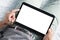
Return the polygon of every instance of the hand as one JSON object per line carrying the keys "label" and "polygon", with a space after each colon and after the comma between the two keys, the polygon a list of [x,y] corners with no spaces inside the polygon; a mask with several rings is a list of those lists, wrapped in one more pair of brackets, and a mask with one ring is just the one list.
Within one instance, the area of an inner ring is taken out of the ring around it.
{"label": "hand", "polygon": [[15,14],[18,10],[19,12],[19,9],[14,9],[16,10],[12,10],[9,15],[9,19],[8,17],[9,22],[13,22],[12,23],[14,22],[16,18],[15,19]]}
{"label": "hand", "polygon": [[16,10],[12,10],[12,11],[7,13],[3,21],[0,21],[0,28],[2,28],[6,25],[8,25],[11,21],[13,23],[15,20],[15,14],[18,10],[19,12],[19,9],[14,9]]}
{"label": "hand", "polygon": [[12,11],[7,13],[5,17],[4,23],[6,24],[13,23],[15,20],[15,15],[18,10],[19,12],[19,9],[14,9],[16,10],[12,10]]}
{"label": "hand", "polygon": [[49,28],[47,35],[42,39],[45,40],[52,40],[53,33],[51,28],[50,30]]}

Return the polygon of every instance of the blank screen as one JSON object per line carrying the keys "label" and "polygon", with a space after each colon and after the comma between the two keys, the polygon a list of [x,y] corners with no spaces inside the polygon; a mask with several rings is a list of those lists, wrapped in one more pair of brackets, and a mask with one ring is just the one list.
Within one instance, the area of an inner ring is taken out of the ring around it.
{"label": "blank screen", "polygon": [[16,20],[16,22],[20,23],[24,25],[37,31],[41,33],[46,34],[47,31],[53,19],[53,17],[47,15],[32,8],[25,5],[23,5]]}

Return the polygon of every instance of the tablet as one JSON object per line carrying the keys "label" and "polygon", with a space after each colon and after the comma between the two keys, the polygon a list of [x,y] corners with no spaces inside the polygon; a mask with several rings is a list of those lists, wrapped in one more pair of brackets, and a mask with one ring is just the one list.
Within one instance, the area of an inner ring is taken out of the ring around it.
{"label": "tablet", "polygon": [[35,34],[36,32],[41,33],[45,35],[46,35],[46,34],[48,30],[51,26],[55,17],[55,16],[49,13],[35,7],[27,3],[23,2],[20,8],[20,11],[17,15],[17,17],[16,22],[21,23],[19,24],[26,26],[24,27],[28,27],[31,31],[32,30],[36,31]]}

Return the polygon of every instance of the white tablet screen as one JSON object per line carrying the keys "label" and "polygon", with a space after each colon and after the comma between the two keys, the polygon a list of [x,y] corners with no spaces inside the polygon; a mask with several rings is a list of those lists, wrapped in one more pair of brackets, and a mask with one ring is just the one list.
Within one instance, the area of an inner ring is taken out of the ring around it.
{"label": "white tablet screen", "polygon": [[18,22],[22,24],[27,26],[28,27],[33,29],[41,33],[46,34],[47,31],[53,19],[53,17],[47,15],[34,9],[29,7],[25,5],[23,5],[16,20],[16,22]]}

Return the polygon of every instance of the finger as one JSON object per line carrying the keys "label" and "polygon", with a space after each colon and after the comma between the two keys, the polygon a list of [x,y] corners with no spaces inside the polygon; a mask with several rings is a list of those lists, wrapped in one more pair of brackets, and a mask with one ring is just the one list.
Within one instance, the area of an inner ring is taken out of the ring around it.
{"label": "finger", "polygon": [[47,35],[42,39],[44,40],[48,40],[48,36]]}
{"label": "finger", "polygon": [[15,18],[15,14],[13,13],[12,12],[9,16],[10,19],[14,19]]}
{"label": "finger", "polygon": [[49,29],[48,32],[49,34],[51,31],[51,29]]}
{"label": "finger", "polygon": [[48,32],[48,34],[51,34],[53,30],[50,28]]}
{"label": "finger", "polygon": [[15,9],[11,11],[6,12],[9,13],[14,13],[20,10],[21,9]]}
{"label": "finger", "polygon": [[21,9],[15,9],[11,11],[13,12],[14,13],[20,10]]}
{"label": "finger", "polygon": [[12,19],[12,24],[15,20],[15,16],[14,13],[11,17]]}
{"label": "finger", "polygon": [[53,34],[53,30],[50,28],[47,35],[49,39],[50,40],[52,39]]}

